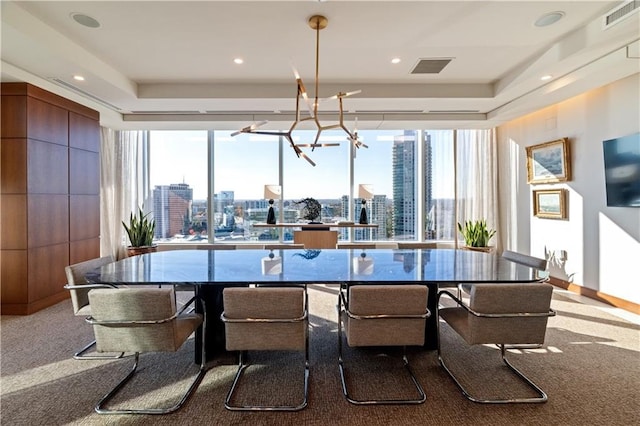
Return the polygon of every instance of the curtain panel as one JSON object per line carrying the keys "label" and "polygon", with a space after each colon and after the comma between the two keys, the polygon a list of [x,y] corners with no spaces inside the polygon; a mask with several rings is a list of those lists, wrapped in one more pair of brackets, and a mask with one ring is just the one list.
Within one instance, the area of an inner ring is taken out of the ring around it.
{"label": "curtain panel", "polygon": [[[463,223],[468,220],[485,219],[489,228],[498,230],[499,228],[497,146],[495,129],[484,129],[482,130],[457,130],[456,158],[457,168],[457,177],[456,181],[457,189],[457,221]],[[502,251],[501,236],[497,234],[493,237],[491,245],[495,246],[498,252]]]}
{"label": "curtain panel", "polygon": [[152,211],[152,206],[149,200],[149,172],[148,168],[149,136],[147,131],[116,131],[102,127],[101,133],[101,256],[113,255],[117,260],[126,257],[126,248],[129,243],[122,222],[127,222],[131,213],[136,212],[139,206],[146,211]]}

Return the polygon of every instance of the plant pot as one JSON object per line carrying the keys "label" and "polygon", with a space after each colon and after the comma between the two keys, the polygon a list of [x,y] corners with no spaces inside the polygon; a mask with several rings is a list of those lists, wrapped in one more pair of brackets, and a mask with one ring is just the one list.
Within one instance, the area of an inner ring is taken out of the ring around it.
{"label": "plant pot", "polygon": [[136,247],[128,246],[127,249],[127,256],[129,257],[147,253],[157,252],[157,245],[153,245],[151,246],[144,246]]}
{"label": "plant pot", "polygon": [[480,247],[464,246],[463,247],[463,248],[469,250],[482,252],[489,253],[493,252],[494,248],[493,246]]}

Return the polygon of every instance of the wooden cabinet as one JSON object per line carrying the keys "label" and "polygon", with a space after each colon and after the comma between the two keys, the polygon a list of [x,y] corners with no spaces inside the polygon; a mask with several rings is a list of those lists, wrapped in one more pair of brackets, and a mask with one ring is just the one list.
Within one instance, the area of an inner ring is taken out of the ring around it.
{"label": "wooden cabinet", "polygon": [[2,314],[29,314],[69,297],[68,291],[63,289],[66,279],[64,269],[67,265],[99,256],[100,209],[99,192],[99,156],[100,132],[98,112],[26,83],[2,83],[0,162],[0,219],[1,233],[0,262]]}
{"label": "wooden cabinet", "polygon": [[338,232],[334,230],[294,230],[294,244],[303,244],[305,249],[335,249],[338,241]]}

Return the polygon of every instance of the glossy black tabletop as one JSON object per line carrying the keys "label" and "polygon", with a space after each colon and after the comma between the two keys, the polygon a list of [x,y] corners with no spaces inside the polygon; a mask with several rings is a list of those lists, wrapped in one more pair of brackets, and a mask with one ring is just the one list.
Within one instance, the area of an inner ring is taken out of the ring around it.
{"label": "glossy black tabletop", "polygon": [[530,282],[538,280],[535,270],[492,254],[466,250],[436,249],[408,249],[396,250],[384,249],[366,250],[356,249],[296,250],[243,250],[178,250],[145,254],[124,259],[104,266],[88,274],[86,279],[95,283],[130,284],[174,284],[179,283],[202,284],[267,283],[381,283],[419,283],[498,282]]}

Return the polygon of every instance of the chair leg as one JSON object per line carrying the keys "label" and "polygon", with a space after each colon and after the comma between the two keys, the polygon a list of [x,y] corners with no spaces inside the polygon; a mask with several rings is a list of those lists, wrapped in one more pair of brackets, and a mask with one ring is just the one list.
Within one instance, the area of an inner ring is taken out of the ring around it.
{"label": "chair leg", "polygon": [[501,350],[501,356],[503,361],[507,366],[512,371],[524,382],[538,394],[538,397],[520,398],[490,399],[485,399],[472,396],[456,377],[446,364],[442,356],[441,348],[441,344],[439,341],[438,348],[438,359],[441,365],[458,387],[466,398],[476,403],[493,404],[520,403],[543,403],[547,401],[548,397],[546,393],[509,362],[506,357],[506,352],[504,344],[499,345]]}
{"label": "chair leg", "polygon": [[118,354],[112,355],[82,355],[90,349],[96,345],[96,341],[94,340],[91,342],[78,352],[73,355],[73,359],[80,360],[90,360],[119,359],[124,356],[124,351]]}
{"label": "chair leg", "polygon": [[139,353],[135,353],[135,357],[133,366],[127,376],[123,379],[108,393],[99,401],[95,407],[95,411],[100,414],[168,414],[176,411],[181,408],[186,401],[190,398],[202,380],[207,370],[206,369],[204,359],[198,372],[191,384],[178,403],[171,407],[166,408],[132,409],[110,410],[103,407],[125,386],[125,384],[135,375],[139,361]]}
{"label": "chair leg", "polygon": [[288,405],[282,406],[268,405],[264,406],[252,405],[233,405],[231,401],[234,395],[238,382],[249,364],[244,361],[246,355],[246,351],[241,351],[239,355],[239,360],[238,369],[224,403],[225,408],[232,411],[298,411],[304,409],[308,403],[308,395],[309,373],[310,371],[308,355],[308,349],[305,353],[304,390],[304,397],[302,402],[298,405]]}
{"label": "chair leg", "polygon": [[418,393],[419,397],[416,399],[396,399],[374,400],[358,400],[349,395],[346,382],[346,375],[344,363],[342,346],[343,342],[342,331],[342,303],[340,298],[338,309],[338,362],[343,394],[347,400],[349,402],[356,405],[375,405],[408,404],[420,404],[426,402],[426,394],[414,374],[410,366],[406,353],[406,347],[403,348],[403,362],[404,366],[408,372],[413,383]]}

